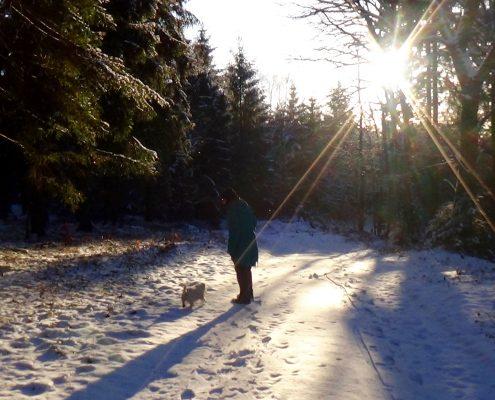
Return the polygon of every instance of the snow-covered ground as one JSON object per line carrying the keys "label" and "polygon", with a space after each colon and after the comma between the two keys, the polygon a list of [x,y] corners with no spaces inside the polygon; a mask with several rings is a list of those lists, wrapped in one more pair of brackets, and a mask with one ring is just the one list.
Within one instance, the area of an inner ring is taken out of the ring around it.
{"label": "snow-covered ground", "polygon": [[[289,225],[275,221],[262,233],[260,265],[253,271],[256,301],[248,306],[232,305],[229,300],[237,294],[233,268],[225,250],[225,232],[200,230],[190,227],[163,230],[134,226],[99,239],[79,237],[73,245],[48,244],[41,246],[4,243],[0,253],[0,387],[0,399],[153,399],[396,399],[495,399],[495,264],[438,250],[388,254],[334,234],[319,232],[300,222]],[[181,282],[201,281],[207,284],[207,303],[187,310],[180,307]]]}

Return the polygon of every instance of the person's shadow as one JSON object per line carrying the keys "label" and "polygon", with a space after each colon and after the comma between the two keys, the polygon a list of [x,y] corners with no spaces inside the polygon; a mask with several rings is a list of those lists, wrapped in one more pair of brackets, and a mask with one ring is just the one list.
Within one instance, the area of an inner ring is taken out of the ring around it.
{"label": "person's shadow", "polygon": [[[97,381],[70,395],[66,400],[91,400],[101,398],[112,400],[123,400],[128,399],[138,393],[155,380],[175,377],[168,371],[174,366],[181,363],[184,358],[201,345],[201,337],[217,325],[227,320],[241,310],[241,306],[232,306],[231,308],[211,321],[165,344],[157,346],[106,375],[102,377]],[[161,322],[166,319],[160,318]]]}

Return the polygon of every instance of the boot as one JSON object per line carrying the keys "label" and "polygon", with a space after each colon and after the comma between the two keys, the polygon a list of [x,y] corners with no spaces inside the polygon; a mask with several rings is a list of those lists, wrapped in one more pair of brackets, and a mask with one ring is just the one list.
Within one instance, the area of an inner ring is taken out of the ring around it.
{"label": "boot", "polygon": [[236,272],[238,277],[238,281],[240,289],[240,293],[237,298],[232,300],[233,303],[240,304],[249,304],[251,300],[251,295],[252,285],[250,285],[250,279],[251,274],[250,272],[250,268],[244,268],[236,265]]}

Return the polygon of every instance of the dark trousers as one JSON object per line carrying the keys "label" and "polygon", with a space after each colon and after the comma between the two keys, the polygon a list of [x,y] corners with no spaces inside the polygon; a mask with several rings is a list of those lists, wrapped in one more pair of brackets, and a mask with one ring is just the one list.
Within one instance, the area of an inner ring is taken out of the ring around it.
{"label": "dark trousers", "polygon": [[252,275],[251,271],[251,267],[242,267],[238,265],[235,265],[236,274],[240,290],[240,293],[238,297],[240,301],[248,301],[254,298],[253,293]]}

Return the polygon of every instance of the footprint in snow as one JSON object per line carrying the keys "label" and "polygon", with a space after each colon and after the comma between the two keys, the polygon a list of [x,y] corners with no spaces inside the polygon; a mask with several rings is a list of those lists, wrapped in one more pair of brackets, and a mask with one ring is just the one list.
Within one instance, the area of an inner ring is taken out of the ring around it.
{"label": "footprint in snow", "polygon": [[61,385],[67,382],[69,378],[69,376],[67,375],[61,375],[54,378],[53,379],[53,383],[57,385]]}
{"label": "footprint in snow", "polygon": [[92,372],[96,369],[94,366],[90,365],[83,365],[85,366],[77,367],[76,370],[75,370],[77,374],[87,373]]}
{"label": "footprint in snow", "polygon": [[24,395],[29,396],[37,396],[42,394],[53,389],[53,385],[51,381],[36,381],[23,385],[19,385],[13,388],[21,391]]}
{"label": "footprint in snow", "polygon": [[252,350],[248,349],[244,349],[240,351],[237,353],[233,353],[237,355],[238,356],[242,356],[240,357],[246,356],[250,354],[252,354],[255,352]]}
{"label": "footprint in snow", "polygon": [[17,349],[30,347],[31,345],[30,341],[26,338],[20,338],[11,342],[10,346],[13,348],[17,348]]}
{"label": "footprint in snow", "polygon": [[389,355],[385,356],[383,360],[386,365],[395,365],[395,360],[393,356]]}
{"label": "footprint in snow", "polygon": [[245,389],[240,387],[235,387],[228,389],[233,392],[239,392],[243,394],[249,393],[247,392],[249,391]]}
{"label": "footprint in snow", "polygon": [[411,373],[410,375],[409,373],[409,378],[414,382],[420,384],[418,385],[423,385],[423,380],[422,376],[418,373]]}
{"label": "footprint in snow", "polygon": [[211,370],[209,370],[205,368],[200,368],[196,369],[196,371],[198,374],[207,375],[215,375],[215,372]]}
{"label": "footprint in snow", "polygon": [[21,361],[15,363],[14,366],[16,370],[34,370],[35,368],[33,364],[34,363]]}
{"label": "footprint in snow", "polygon": [[139,329],[128,329],[128,330],[109,332],[106,335],[116,339],[120,339],[141,338],[147,338],[151,336],[151,333],[145,330]]}
{"label": "footprint in snow", "polygon": [[234,360],[226,362],[223,364],[230,366],[239,368],[240,367],[245,367],[246,365],[246,359],[244,358],[238,358]]}
{"label": "footprint in snow", "polygon": [[67,353],[61,348],[56,345],[49,345],[49,346],[41,355],[37,357],[37,360],[41,362],[45,362],[54,361],[61,358],[65,358],[67,357]]}
{"label": "footprint in snow", "polygon": [[181,395],[181,399],[183,400],[187,399],[191,399],[195,398],[195,393],[191,389],[187,389],[183,391]]}
{"label": "footprint in snow", "polygon": [[122,355],[118,353],[114,354],[111,354],[108,358],[109,361],[117,362],[118,363],[123,363],[127,361],[125,357]]}
{"label": "footprint in snow", "polygon": [[102,337],[98,339],[97,338],[97,343],[101,345],[106,346],[114,344],[118,342],[119,341],[115,339],[110,337]]}

